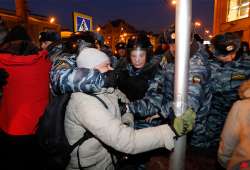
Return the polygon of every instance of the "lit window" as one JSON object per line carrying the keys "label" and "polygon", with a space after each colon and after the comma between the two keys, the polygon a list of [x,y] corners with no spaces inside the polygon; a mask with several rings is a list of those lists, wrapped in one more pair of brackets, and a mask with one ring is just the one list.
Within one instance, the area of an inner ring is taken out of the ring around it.
{"label": "lit window", "polygon": [[240,19],[245,18],[249,16],[249,8],[250,0],[228,0],[229,3],[228,8],[228,13],[227,20],[228,22]]}

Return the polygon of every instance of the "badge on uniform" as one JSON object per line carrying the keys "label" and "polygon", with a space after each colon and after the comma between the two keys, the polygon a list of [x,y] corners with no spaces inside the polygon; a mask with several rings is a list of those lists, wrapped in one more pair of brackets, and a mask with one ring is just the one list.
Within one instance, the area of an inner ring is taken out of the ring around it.
{"label": "badge on uniform", "polygon": [[171,39],[174,40],[175,40],[176,36],[175,33],[172,33],[171,35]]}
{"label": "badge on uniform", "polygon": [[200,84],[201,82],[201,78],[198,76],[193,76],[192,80],[193,84]]}
{"label": "badge on uniform", "polygon": [[227,51],[230,52],[234,50],[235,48],[235,46],[233,45],[228,45],[226,48]]}
{"label": "badge on uniform", "polygon": [[231,79],[234,80],[246,80],[246,75],[242,73],[235,73],[237,74],[232,74],[232,75]]}

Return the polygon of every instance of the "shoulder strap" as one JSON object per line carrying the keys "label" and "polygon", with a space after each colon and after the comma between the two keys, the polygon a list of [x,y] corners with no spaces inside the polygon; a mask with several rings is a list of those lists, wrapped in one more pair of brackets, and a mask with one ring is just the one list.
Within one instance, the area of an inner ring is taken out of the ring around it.
{"label": "shoulder strap", "polygon": [[98,99],[104,106],[107,110],[108,108],[108,107],[106,103],[98,96],[97,95],[89,94],[89,95],[94,97]]}
{"label": "shoulder strap", "polygon": [[[91,132],[90,133],[87,129],[86,132],[85,132],[83,137],[81,138],[75,143],[71,146],[71,150],[70,154],[77,146],[80,146],[82,144],[87,140],[90,138],[94,137],[94,136]],[[96,98],[103,104],[106,109],[108,109],[108,107],[106,103],[99,97],[97,95],[89,94],[90,95]],[[79,147],[78,148],[77,153],[78,165],[79,169],[82,170],[83,170],[83,167],[81,166],[79,152]],[[112,153],[111,155],[112,159],[112,163],[115,165],[114,159]]]}
{"label": "shoulder strap", "polygon": [[[86,130],[86,132],[85,132],[83,137],[81,138],[71,146],[71,152],[78,146],[80,145],[86,140],[93,137],[93,134],[90,132]],[[106,103],[99,97],[96,95],[90,95],[98,99],[104,106],[104,107],[108,109],[108,107]]]}

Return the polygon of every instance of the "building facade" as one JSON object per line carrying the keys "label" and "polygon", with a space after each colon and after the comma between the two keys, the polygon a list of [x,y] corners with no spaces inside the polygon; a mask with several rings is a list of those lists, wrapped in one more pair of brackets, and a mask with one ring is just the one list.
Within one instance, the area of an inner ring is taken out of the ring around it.
{"label": "building facade", "polygon": [[[49,18],[47,17],[34,14],[29,14],[27,17],[27,28],[29,33],[32,38],[32,39],[38,46],[39,40],[39,33],[43,31],[52,30],[57,32],[60,33],[61,27],[59,24],[51,23],[49,22]],[[17,16],[15,11],[6,10],[4,9],[0,9],[0,19],[1,19],[5,22],[7,27],[10,28],[11,28],[20,23],[20,18]]]}
{"label": "building facade", "polygon": [[248,41],[246,42],[250,43],[250,16],[249,14],[250,0],[214,0],[214,24],[213,28],[214,34],[215,35],[219,33],[230,32],[234,32],[238,33],[241,37],[243,41]]}

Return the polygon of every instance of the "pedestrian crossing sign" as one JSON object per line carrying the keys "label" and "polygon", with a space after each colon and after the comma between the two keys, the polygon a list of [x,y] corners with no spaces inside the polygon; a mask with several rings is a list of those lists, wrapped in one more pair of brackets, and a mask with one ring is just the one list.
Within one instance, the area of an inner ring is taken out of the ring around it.
{"label": "pedestrian crossing sign", "polygon": [[92,31],[92,17],[84,14],[83,13],[75,12],[73,13],[74,25],[74,32],[85,31]]}

